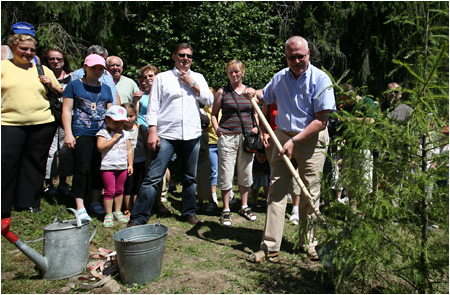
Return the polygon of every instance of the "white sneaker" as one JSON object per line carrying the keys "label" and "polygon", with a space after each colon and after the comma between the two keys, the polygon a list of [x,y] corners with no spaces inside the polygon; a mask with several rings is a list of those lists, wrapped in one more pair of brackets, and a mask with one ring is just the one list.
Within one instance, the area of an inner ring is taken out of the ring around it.
{"label": "white sneaker", "polygon": [[292,223],[294,225],[298,225],[299,221],[299,217],[298,214],[295,214],[291,215],[291,216],[289,220],[289,223]]}
{"label": "white sneaker", "polygon": [[346,198],[341,198],[337,199],[338,202],[342,204],[347,204],[349,200],[348,201],[348,197],[344,197]]}

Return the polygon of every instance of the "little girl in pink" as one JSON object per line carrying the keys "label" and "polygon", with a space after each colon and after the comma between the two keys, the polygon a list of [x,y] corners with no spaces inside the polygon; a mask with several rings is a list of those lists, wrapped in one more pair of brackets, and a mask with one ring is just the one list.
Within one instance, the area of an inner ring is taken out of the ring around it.
{"label": "little girl in pink", "polygon": [[128,121],[126,109],[120,106],[114,105],[107,110],[105,119],[107,128],[101,130],[96,134],[97,138],[97,149],[102,153],[101,166],[100,168],[104,187],[104,196],[103,203],[106,213],[103,224],[104,227],[112,227],[115,219],[122,223],[127,223],[128,219],[121,211],[123,199],[124,185],[128,175],[133,174],[133,153],[130,141],[128,137],[128,133],[123,131],[124,122]]}

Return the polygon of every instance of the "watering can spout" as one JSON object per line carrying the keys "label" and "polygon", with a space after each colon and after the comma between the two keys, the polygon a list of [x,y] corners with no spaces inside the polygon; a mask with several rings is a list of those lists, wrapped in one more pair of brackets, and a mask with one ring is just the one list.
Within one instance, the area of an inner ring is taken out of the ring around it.
{"label": "watering can spout", "polygon": [[48,263],[46,259],[41,255],[22,241],[13,233],[9,230],[11,221],[10,218],[5,218],[1,220],[1,231],[2,235],[12,243],[22,252],[36,264],[39,269],[45,273],[48,269]]}

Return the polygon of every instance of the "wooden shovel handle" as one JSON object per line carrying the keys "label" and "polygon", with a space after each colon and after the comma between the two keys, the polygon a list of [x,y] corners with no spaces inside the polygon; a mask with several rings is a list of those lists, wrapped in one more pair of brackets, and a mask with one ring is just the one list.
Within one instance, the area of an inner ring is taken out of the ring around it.
{"label": "wooden shovel handle", "polygon": [[[323,216],[313,203],[311,195],[308,190],[305,186],[296,170],[289,159],[284,153],[283,158],[290,171],[290,172],[297,182],[300,187],[302,191],[307,197],[309,203],[314,213],[320,221],[321,220],[325,225],[326,223],[325,219]],[[277,147],[278,151],[282,151],[282,146],[272,129],[270,125],[267,121],[264,115],[260,109],[254,97],[253,99],[252,97],[251,102],[254,108],[258,114],[260,120],[263,124],[266,130],[269,134],[273,140]]]}

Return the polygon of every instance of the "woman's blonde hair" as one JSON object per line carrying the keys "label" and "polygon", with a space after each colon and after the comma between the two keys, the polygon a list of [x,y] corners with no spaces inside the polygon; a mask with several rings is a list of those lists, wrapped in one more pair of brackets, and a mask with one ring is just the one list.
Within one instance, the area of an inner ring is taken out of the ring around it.
{"label": "woman's blonde hair", "polygon": [[17,46],[19,42],[24,41],[33,41],[36,47],[37,43],[37,41],[31,35],[25,34],[14,34],[8,38],[7,44],[11,47],[13,46]]}
{"label": "woman's blonde hair", "polygon": [[238,68],[242,73],[243,74],[245,74],[245,67],[243,63],[241,61],[237,60],[230,60],[226,65],[226,72],[228,72],[228,69],[232,67],[234,70],[234,68]]}

